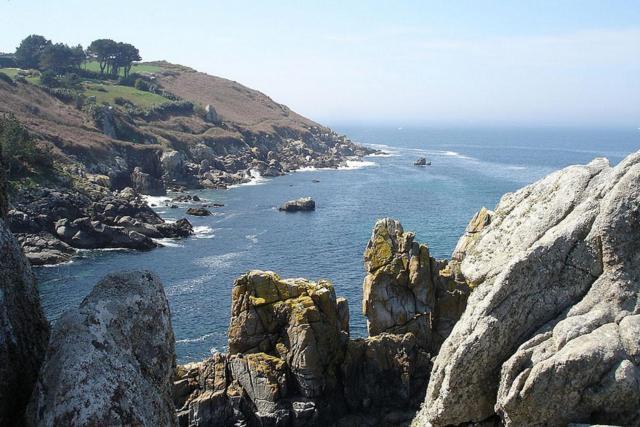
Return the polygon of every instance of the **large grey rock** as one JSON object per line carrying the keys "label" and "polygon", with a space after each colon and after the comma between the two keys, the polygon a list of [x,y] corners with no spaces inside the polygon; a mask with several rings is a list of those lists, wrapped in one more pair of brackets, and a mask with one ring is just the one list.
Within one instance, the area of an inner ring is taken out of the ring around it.
{"label": "large grey rock", "polygon": [[166,195],[166,190],[163,181],[143,171],[140,167],[136,167],[131,175],[131,180],[133,188],[137,193],[153,196],[162,196]]}
{"label": "large grey rock", "polygon": [[462,316],[436,358],[423,409],[414,424],[442,425],[485,420],[497,411],[507,425],[562,425],[572,422],[589,422],[631,425],[640,425],[640,334],[638,328],[640,277],[640,153],[634,153],[613,169],[605,159],[596,159],[588,165],[568,167],[501,199],[489,224],[480,234],[461,262],[461,274],[475,289]]}
{"label": "large grey rock", "polygon": [[371,337],[383,333],[404,334],[409,332],[415,335],[419,346],[435,352],[464,310],[466,300],[470,290],[466,283],[456,281],[452,273],[452,267],[448,262],[435,260],[430,255],[428,246],[414,241],[415,233],[405,232],[400,222],[389,218],[377,220],[364,254],[365,268],[367,272],[363,285],[363,313],[367,318],[368,332]]}
{"label": "large grey rock", "polygon": [[17,241],[9,230],[4,221],[0,218],[0,425],[15,425],[20,423],[37,377],[38,372],[45,355],[49,333],[49,326],[42,311],[34,277],[28,261],[23,254]]}
{"label": "large grey rock", "polygon": [[128,425],[165,426],[175,424],[174,406],[171,381],[175,367],[175,342],[168,303],[162,285],[156,276],[149,272],[125,272],[106,276],[77,308],[69,311],[56,323],[41,374],[28,409],[29,423],[41,426],[66,425]]}

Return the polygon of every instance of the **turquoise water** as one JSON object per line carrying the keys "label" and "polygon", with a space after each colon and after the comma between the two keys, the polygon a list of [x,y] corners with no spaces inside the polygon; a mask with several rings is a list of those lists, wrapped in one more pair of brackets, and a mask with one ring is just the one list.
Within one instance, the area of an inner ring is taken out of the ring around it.
{"label": "turquoise water", "polygon": [[[86,252],[83,257],[68,265],[37,269],[45,312],[53,322],[67,309],[77,305],[99,279],[110,272],[125,269],[149,269],[155,271],[163,281],[171,307],[179,363],[202,359],[214,350],[224,350],[230,310],[230,291],[235,278],[250,269],[274,270],[284,277],[326,278],[333,281],[338,295],[347,297],[350,305],[352,336],[366,336],[365,320],[360,313],[364,273],[362,255],[375,220],[387,216],[399,219],[407,230],[416,231],[418,241],[428,243],[434,257],[448,257],[471,216],[482,206],[493,208],[503,193],[515,190],[563,166],[587,162],[598,156],[606,156],[615,164],[630,152],[640,149],[640,132],[636,130],[504,129],[413,129],[346,127],[336,129],[356,141],[386,150],[389,156],[371,156],[345,170],[304,171],[223,191],[213,190],[193,192],[205,199],[226,204],[211,217],[189,218],[197,229],[196,236],[150,252],[112,251]],[[310,195],[317,203],[316,212],[288,214],[278,212],[276,206],[287,200]],[[158,209],[162,216],[175,219],[184,216],[185,205],[177,209]],[[421,168],[412,165],[420,155],[432,160],[432,166]]]}

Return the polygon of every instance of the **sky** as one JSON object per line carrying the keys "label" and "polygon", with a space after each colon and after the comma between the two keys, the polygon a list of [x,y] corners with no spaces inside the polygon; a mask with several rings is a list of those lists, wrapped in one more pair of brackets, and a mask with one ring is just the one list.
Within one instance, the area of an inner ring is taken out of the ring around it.
{"label": "sky", "polygon": [[569,0],[491,1],[487,0],[395,1],[361,1],[351,0],[285,1],[141,0],[94,2],[83,0],[0,0],[0,51],[11,52],[29,34],[41,34],[57,42],[86,45],[99,37],[132,43],[139,48],[144,60],[164,59],[236,81],[263,92],[298,112],[324,124],[456,125],[495,125],[640,127],[640,0]]}

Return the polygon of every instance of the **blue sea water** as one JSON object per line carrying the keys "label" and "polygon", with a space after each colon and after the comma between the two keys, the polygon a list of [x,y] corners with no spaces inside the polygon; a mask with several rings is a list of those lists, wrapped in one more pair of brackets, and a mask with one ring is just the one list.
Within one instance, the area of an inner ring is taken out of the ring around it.
{"label": "blue sea water", "polygon": [[[362,283],[364,276],[362,255],[376,219],[388,216],[400,220],[406,230],[416,231],[418,241],[428,243],[433,257],[447,258],[472,215],[482,206],[493,207],[505,192],[513,191],[555,170],[568,165],[588,162],[595,157],[606,156],[614,165],[631,152],[640,149],[640,131],[636,129],[442,129],[354,127],[337,127],[355,141],[385,150],[386,155],[368,157],[342,170],[303,171],[226,190],[209,190],[193,192],[204,199],[225,204],[210,217],[189,217],[198,232],[194,238],[168,242],[169,246],[148,252],[116,251],[87,252],[70,264],[37,269],[40,293],[47,316],[53,322],[66,310],[79,304],[99,279],[111,272],[126,269],[147,269],[155,271],[163,282],[171,308],[179,363],[202,359],[215,350],[224,350],[229,319],[231,288],[235,278],[251,269],[273,270],[283,277],[327,278],[333,281],[337,294],[349,299],[352,336],[366,336],[366,324],[361,312]],[[312,196],[317,204],[316,212],[291,214],[279,212],[276,207],[284,201],[304,196]],[[168,219],[183,217],[187,204],[177,209],[158,208],[159,214]],[[415,167],[412,162],[424,155],[433,163],[427,167]]]}

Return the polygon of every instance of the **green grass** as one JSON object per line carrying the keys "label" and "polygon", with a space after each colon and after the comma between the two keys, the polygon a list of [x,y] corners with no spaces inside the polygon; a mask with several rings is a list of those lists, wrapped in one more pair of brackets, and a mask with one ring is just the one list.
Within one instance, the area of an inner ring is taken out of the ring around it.
{"label": "green grass", "polygon": [[[19,71],[21,71],[21,69],[17,68],[0,68],[0,72],[4,73],[5,74],[14,79]],[[39,77],[26,77],[26,80],[30,82],[31,83],[35,84],[39,82]]]}
{"label": "green grass", "polygon": [[166,103],[170,101],[162,96],[148,92],[141,91],[132,87],[118,85],[91,83],[85,83],[84,96],[95,96],[97,104],[108,103],[115,106],[115,97],[121,97],[127,100],[133,104],[140,107],[147,108],[152,106]]}
{"label": "green grass", "polygon": [[[156,94],[139,90],[132,87],[117,85],[97,80],[85,80],[82,84],[84,88],[83,94],[88,97],[95,96],[97,104],[108,103],[115,106],[115,98],[121,97],[127,100],[136,106],[143,108],[148,108],[152,106],[171,102],[168,99]],[[163,69],[158,66],[141,64],[133,67],[132,71],[143,72],[153,72]],[[5,73],[13,79],[21,69],[15,68],[0,68],[0,72]],[[27,77],[26,80],[35,85],[40,85],[39,77]],[[98,64],[95,62],[87,65],[94,64],[99,71]]]}
{"label": "green grass", "polygon": [[[130,72],[133,73],[156,73],[160,72],[165,69],[161,67],[156,65],[141,63],[139,64],[134,64]],[[84,63],[83,68],[90,71],[98,72],[100,71],[99,62],[95,61]],[[120,70],[119,76],[124,76],[124,70]]]}

